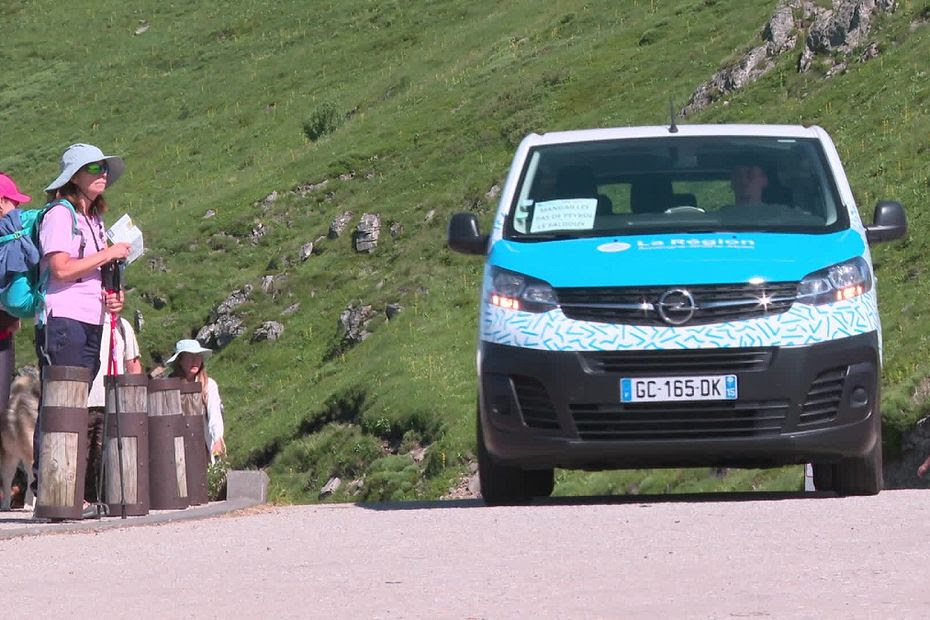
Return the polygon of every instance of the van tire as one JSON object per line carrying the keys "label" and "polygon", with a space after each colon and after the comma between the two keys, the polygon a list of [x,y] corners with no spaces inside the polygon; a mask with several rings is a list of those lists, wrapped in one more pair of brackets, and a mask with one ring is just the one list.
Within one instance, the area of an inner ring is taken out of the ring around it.
{"label": "van tire", "polygon": [[818,491],[833,491],[834,464],[821,464],[815,463],[812,464],[814,488]]}
{"label": "van tire", "polygon": [[481,494],[486,504],[490,506],[522,504],[528,502],[534,496],[549,496],[554,488],[554,469],[526,470],[497,463],[488,452],[484,442],[480,413],[478,412],[476,418],[478,466]]}
{"label": "van tire", "polygon": [[544,469],[540,470],[529,470],[524,472],[527,487],[532,497],[549,497],[554,489],[554,469]]}
{"label": "van tire", "polygon": [[875,445],[864,457],[843,459],[834,466],[833,476],[834,490],[840,495],[874,495],[879,493],[883,487],[882,445],[880,433]]}

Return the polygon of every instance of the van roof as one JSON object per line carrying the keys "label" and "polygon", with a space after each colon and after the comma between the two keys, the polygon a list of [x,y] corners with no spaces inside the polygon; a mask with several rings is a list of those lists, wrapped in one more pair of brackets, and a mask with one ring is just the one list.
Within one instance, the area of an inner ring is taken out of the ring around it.
{"label": "van roof", "polygon": [[677,132],[671,133],[668,125],[658,126],[642,126],[550,132],[543,134],[529,134],[524,140],[525,146],[530,146],[595,141],[640,138],[713,136],[748,136],[798,138],[825,138],[825,132],[817,126],[750,124],[682,124],[677,126]]}

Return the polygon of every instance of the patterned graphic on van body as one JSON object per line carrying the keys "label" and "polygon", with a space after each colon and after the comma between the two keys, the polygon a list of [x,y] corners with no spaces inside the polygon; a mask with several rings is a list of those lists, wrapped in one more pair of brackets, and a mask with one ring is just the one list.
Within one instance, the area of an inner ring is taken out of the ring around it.
{"label": "patterned graphic on van body", "polygon": [[480,335],[482,341],[525,348],[556,351],[598,351],[717,348],[809,345],[879,330],[875,289],[864,295],[847,301],[827,305],[813,306],[795,303],[787,312],[766,318],[693,326],[672,327],[619,325],[568,319],[559,308],[545,313],[530,313],[504,309],[485,303],[482,311]]}

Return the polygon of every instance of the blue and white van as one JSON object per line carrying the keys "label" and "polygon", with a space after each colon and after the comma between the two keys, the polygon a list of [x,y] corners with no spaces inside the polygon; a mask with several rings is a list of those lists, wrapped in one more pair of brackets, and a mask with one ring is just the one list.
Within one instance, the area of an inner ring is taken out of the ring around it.
{"label": "blue and white van", "polygon": [[488,503],[511,503],[551,494],[555,467],[587,469],[712,466],[763,467],[812,462],[816,486],[843,494],[876,494],[882,487],[880,392],[881,332],[869,245],[906,235],[904,208],[896,202],[879,202],[872,226],[864,226],[834,144],[820,127],[757,125],[675,125],[531,134],[520,143],[505,184],[490,235],[481,235],[474,214],[454,214],[449,226],[449,247],[460,252],[487,255],[479,318],[477,435],[481,492]]}

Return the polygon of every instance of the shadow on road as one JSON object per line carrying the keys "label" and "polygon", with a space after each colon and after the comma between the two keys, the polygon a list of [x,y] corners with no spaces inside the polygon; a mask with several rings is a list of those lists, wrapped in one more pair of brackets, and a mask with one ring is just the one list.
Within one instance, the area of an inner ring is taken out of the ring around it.
{"label": "shadow on road", "polygon": [[[644,505],[666,503],[707,503],[730,502],[771,501],[828,498],[837,498],[837,493],[825,491],[819,492],[750,492],[721,492],[678,494],[587,496],[536,498],[524,506],[618,505],[633,504]],[[482,508],[486,506],[482,499],[461,499],[457,500],[407,501],[375,503],[356,503],[358,507],[379,511],[466,508]]]}

